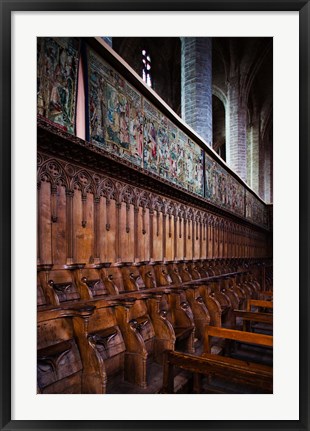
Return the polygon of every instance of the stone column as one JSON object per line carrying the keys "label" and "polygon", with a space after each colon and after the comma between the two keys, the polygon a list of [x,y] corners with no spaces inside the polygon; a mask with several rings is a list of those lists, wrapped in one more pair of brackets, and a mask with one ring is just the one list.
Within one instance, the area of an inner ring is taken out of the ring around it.
{"label": "stone column", "polygon": [[231,76],[228,82],[228,98],[229,120],[229,124],[230,128],[229,133],[229,158],[228,156],[229,165],[245,182],[247,178],[247,104],[245,99],[243,96],[242,88],[240,83],[241,79],[239,75],[236,76],[232,77]]}
{"label": "stone column", "polygon": [[210,146],[212,146],[212,38],[197,38],[185,37],[181,39],[181,92],[182,96],[181,101],[181,114],[186,123],[196,131],[206,142]]}
{"label": "stone column", "polygon": [[264,193],[262,196],[266,203],[272,203],[273,201],[272,179],[273,175],[273,170],[272,149],[272,143],[271,143],[267,141],[265,144],[264,158],[265,164],[264,175],[263,179]]}
{"label": "stone column", "polygon": [[262,162],[263,164],[262,155],[260,137],[260,121],[258,113],[254,113],[251,124],[248,125],[249,130],[248,131],[247,157],[247,172],[248,170],[247,178],[247,182],[250,186],[257,194],[261,191],[259,189],[260,185],[260,175],[262,175]]}

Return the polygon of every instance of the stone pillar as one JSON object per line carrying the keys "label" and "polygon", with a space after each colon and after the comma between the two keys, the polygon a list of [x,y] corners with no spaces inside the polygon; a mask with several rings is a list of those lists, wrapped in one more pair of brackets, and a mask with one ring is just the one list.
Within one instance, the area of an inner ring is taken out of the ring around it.
{"label": "stone pillar", "polygon": [[229,124],[230,128],[229,133],[229,143],[228,147],[229,151],[229,165],[245,182],[247,178],[247,106],[245,98],[243,96],[242,88],[240,84],[241,79],[239,75],[229,78],[228,87],[228,98],[229,120]]}
{"label": "stone pillar", "polygon": [[272,146],[272,142],[270,142],[269,137],[267,137],[267,141],[263,144],[265,144],[264,153],[264,162],[265,162],[263,178],[264,189],[264,193],[262,196],[266,203],[272,203],[273,201],[273,191],[272,187],[273,183],[272,178],[273,180],[273,163]]}
{"label": "stone pillar", "polygon": [[262,155],[260,137],[260,120],[258,114],[255,112],[253,115],[252,122],[248,126],[248,132],[247,155],[247,183],[256,193],[260,193],[260,175],[262,175]]}
{"label": "stone pillar", "polygon": [[183,37],[181,41],[181,114],[186,123],[196,131],[206,142],[210,146],[212,146],[212,38],[201,38]]}
{"label": "stone pillar", "polygon": [[259,150],[259,196],[263,199],[265,199],[265,189],[266,173],[265,168],[266,170],[266,159],[265,161],[266,153],[266,143],[262,138],[261,140]]}

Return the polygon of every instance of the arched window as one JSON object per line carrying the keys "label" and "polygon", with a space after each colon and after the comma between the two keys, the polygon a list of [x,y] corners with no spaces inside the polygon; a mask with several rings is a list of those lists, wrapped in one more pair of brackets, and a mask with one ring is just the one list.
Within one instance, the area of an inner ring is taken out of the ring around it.
{"label": "arched window", "polygon": [[213,130],[212,128],[213,136],[213,148],[225,162],[226,160],[226,137],[225,114],[225,108],[223,103],[217,96],[213,95],[212,98],[212,118]]}
{"label": "arched window", "polygon": [[142,76],[145,83],[151,87],[152,87],[151,68],[151,58],[149,54],[148,54],[146,50],[142,50]]}

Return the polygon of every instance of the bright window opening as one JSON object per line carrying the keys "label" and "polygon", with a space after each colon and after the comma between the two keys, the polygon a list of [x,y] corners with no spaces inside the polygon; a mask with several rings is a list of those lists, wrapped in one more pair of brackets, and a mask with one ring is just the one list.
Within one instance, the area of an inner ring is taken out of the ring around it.
{"label": "bright window opening", "polygon": [[151,87],[152,87],[151,68],[151,60],[150,55],[145,51],[147,50],[142,50],[142,64],[143,62],[142,69],[142,77],[145,83]]}

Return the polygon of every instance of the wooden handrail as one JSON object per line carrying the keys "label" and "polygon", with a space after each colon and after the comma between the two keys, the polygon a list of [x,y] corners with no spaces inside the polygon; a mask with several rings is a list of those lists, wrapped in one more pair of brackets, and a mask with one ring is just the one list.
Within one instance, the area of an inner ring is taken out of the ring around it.
{"label": "wooden handrail", "polygon": [[204,353],[211,353],[211,348],[209,342],[209,337],[211,336],[249,343],[269,347],[273,347],[273,336],[262,334],[253,333],[223,328],[219,327],[209,326],[206,329],[204,344]]}
{"label": "wooden handrail", "polygon": [[261,307],[271,309],[273,309],[273,303],[272,301],[258,300],[252,299],[248,299],[246,307],[247,311],[251,311],[251,307],[253,306],[257,307]]}
{"label": "wooden handrail", "polygon": [[235,317],[239,317],[245,320],[257,322],[272,324],[273,322],[273,314],[269,313],[251,312],[252,311],[240,310],[234,310]]}

